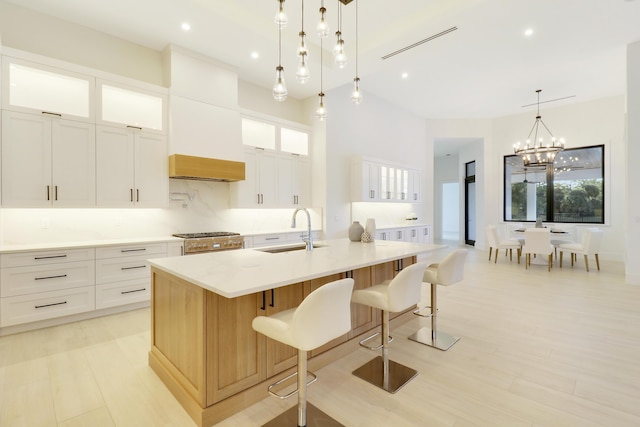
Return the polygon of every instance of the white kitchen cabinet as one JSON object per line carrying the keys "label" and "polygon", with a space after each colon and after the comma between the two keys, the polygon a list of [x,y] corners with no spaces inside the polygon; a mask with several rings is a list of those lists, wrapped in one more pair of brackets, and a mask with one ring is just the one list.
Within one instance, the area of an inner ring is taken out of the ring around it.
{"label": "white kitchen cabinet", "polygon": [[147,259],[166,257],[168,249],[167,243],[147,243],[141,244],[102,247],[96,248],[96,308],[99,309],[141,302],[148,301],[150,297],[150,269]]}
{"label": "white kitchen cabinet", "polygon": [[372,159],[355,158],[351,164],[351,202],[397,202],[414,203],[420,201],[420,171],[399,165],[395,165]]}
{"label": "white kitchen cabinet", "polygon": [[429,244],[433,243],[432,236],[432,226],[428,225],[430,226],[422,226],[418,227],[418,238],[419,236],[418,242],[421,243],[425,243]]}
{"label": "white kitchen cabinet", "polygon": [[95,188],[95,161],[96,157],[95,128],[93,124],[62,119],[58,116],[46,114],[40,115],[3,111],[2,116],[2,203],[4,207],[84,207],[95,206],[96,201]]}
{"label": "white kitchen cabinet", "polygon": [[3,55],[2,74],[2,85],[4,89],[2,93],[2,101],[3,109],[36,114],[50,113],[62,118],[94,123],[95,119],[94,97],[95,85],[95,78],[90,76],[18,59]]}
{"label": "white kitchen cabinet", "polygon": [[107,126],[97,126],[97,179],[97,205],[101,207],[125,207],[129,206],[144,207],[165,207],[168,203],[168,158],[166,148],[166,136],[154,134],[134,129],[119,128]]}
{"label": "white kitchen cabinet", "polygon": [[101,80],[97,80],[98,90],[98,115],[97,123],[106,125],[132,128],[157,133],[166,133],[167,99],[166,95],[143,89]]}
{"label": "white kitchen cabinet", "polygon": [[0,284],[0,327],[8,326],[88,311],[95,309],[94,294],[95,281],[94,266],[94,248],[77,249],[25,252],[10,254],[1,254],[0,259]]}
{"label": "white kitchen cabinet", "polygon": [[416,227],[412,227],[410,228],[405,228],[403,237],[404,241],[416,243],[420,242],[419,241],[420,236],[419,234],[420,230]]}
{"label": "white kitchen cabinet", "polygon": [[178,256],[183,256],[184,254],[184,242],[180,241],[181,242],[169,242],[167,245],[167,256],[171,257]]}
{"label": "white kitchen cabinet", "polygon": [[245,150],[245,180],[230,183],[231,187],[230,192],[230,203],[232,207],[245,208],[271,208],[278,207],[278,157],[276,153],[268,150],[251,148]]}
{"label": "white kitchen cabinet", "polygon": [[351,167],[351,193],[352,201],[377,201],[381,200],[381,175],[381,165],[373,162],[357,159],[352,162]]}
{"label": "white kitchen cabinet", "polygon": [[278,154],[278,203],[281,208],[294,207],[304,207],[309,205],[310,199],[310,163],[307,157],[283,153]]}

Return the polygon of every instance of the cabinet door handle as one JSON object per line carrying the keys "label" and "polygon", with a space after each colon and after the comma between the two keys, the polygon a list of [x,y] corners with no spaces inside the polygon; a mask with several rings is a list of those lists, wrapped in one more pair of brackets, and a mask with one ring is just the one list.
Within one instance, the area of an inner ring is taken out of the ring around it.
{"label": "cabinet door handle", "polygon": [[136,202],[139,202],[140,201],[139,194],[139,189],[136,189]]}
{"label": "cabinet door handle", "polygon": [[59,258],[65,258],[68,256],[65,254],[62,255],[48,256],[34,257],[34,260],[54,259]]}
{"label": "cabinet door handle", "polygon": [[417,200],[417,193],[414,193],[414,200]]}
{"label": "cabinet door handle", "polygon": [[279,237],[269,237],[265,238],[265,240],[278,240],[281,238]]}
{"label": "cabinet door handle", "polygon": [[135,249],[123,249],[122,248],[121,253],[135,252],[146,251],[146,248],[137,248]]}
{"label": "cabinet door handle", "polygon": [[270,307],[274,307],[275,305],[275,298],[274,289],[271,289],[271,300]]}
{"label": "cabinet door handle", "polygon": [[51,279],[62,278],[67,277],[67,274],[64,274],[60,275],[50,276],[40,277],[36,277],[35,280],[44,280]]}
{"label": "cabinet door handle", "polygon": [[142,130],[142,127],[134,126],[130,125],[128,125],[125,127],[132,129]]}
{"label": "cabinet door handle", "polygon": [[262,304],[260,308],[262,311],[266,310],[266,291],[262,291]]}
{"label": "cabinet door handle", "polygon": [[46,187],[47,197],[47,201],[51,200],[50,199],[50,187],[48,184]]}
{"label": "cabinet door handle", "polygon": [[49,307],[54,306],[67,304],[67,301],[63,301],[63,302],[54,303],[41,305],[37,305],[33,308],[37,309]]}
{"label": "cabinet door handle", "polygon": [[130,191],[130,202],[133,202],[133,188],[131,188]]}
{"label": "cabinet door handle", "polygon": [[42,114],[46,115],[50,115],[60,117],[62,117],[62,114],[58,113],[50,112],[46,111],[42,111]]}
{"label": "cabinet door handle", "polygon": [[121,295],[123,295],[131,293],[141,292],[146,290],[146,288],[143,288],[134,290],[126,291],[121,291]]}
{"label": "cabinet door handle", "polygon": [[58,186],[56,186],[58,185],[54,186],[54,193],[55,195],[54,200],[58,201]]}
{"label": "cabinet door handle", "polygon": [[121,270],[128,270],[144,268],[146,267],[146,265],[143,265],[139,266],[125,267],[121,267]]}

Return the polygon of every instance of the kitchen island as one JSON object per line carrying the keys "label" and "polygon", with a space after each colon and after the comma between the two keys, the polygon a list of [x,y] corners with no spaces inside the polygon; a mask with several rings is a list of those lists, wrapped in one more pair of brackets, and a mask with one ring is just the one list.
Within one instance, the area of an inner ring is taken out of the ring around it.
{"label": "kitchen island", "polygon": [[[392,278],[404,267],[416,262],[416,255],[432,252],[442,246],[437,245],[387,241],[378,241],[366,244],[344,240],[319,241],[313,251],[295,250],[274,253],[266,252],[265,248],[236,250],[151,260],[151,350],[149,354],[150,365],[199,427],[212,425],[268,396],[267,387],[275,378],[295,370],[296,350],[258,334],[251,327],[252,319],[259,315],[268,315],[297,306],[312,291],[326,283],[346,277],[353,277],[356,289],[362,289]],[[380,324],[379,312],[369,307],[352,304],[352,328],[350,332],[310,352],[309,369],[318,369],[357,349],[360,338]],[[394,323],[398,324],[411,318],[410,310],[395,315]]]}

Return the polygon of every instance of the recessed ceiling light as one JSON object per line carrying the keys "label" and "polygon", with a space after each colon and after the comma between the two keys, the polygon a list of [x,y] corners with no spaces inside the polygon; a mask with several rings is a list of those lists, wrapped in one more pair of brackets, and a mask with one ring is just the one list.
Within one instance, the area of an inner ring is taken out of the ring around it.
{"label": "recessed ceiling light", "polygon": [[524,35],[527,37],[529,37],[533,35],[533,29],[529,28],[524,31]]}
{"label": "recessed ceiling light", "polygon": [[251,58],[256,59],[260,58],[259,57],[259,53],[255,51],[251,53]]}
{"label": "recessed ceiling light", "polygon": [[401,76],[403,79],[407,79],[408,77],[408,73],[405,72],[401,74]]}
{"label": "recessed ceiling light", "polygon": [[190,24],[186,22],[185,22],[181,24],[181,29],[184,31],[189,31],[191,28]]}

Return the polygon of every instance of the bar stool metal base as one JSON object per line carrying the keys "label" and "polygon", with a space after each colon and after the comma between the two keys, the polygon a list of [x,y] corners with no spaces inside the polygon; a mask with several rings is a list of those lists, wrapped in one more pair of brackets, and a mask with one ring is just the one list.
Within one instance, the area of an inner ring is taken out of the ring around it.
{"label": "bar stool metal base", "polygon": [[385,371],[384,360],[382,356],[378,356],[352,372],[354,375],[390,393],[394,394],[399,390],[407,383],[417,375],[417,371],[413,369],[388,359],[388,372],[386,382],[385,381]]}
{"label": "bar stool metal base", "polygon": [[[344,425],[338,422],[322,411],[308,402],[306,406],[307,427],[345,427]],[[298,420],[298,406],[294,406],[265,424],[262,427],[293,427],[297,426]]]}
{"label": "bar stool metal base", "polygon": [[423,327],[408,337],[409,339],[419,343],[445,351],[454,345],[460,338],[449,334],[445,332],[437,331],[434,337],[432,334],[432,329],[427,327]]}

